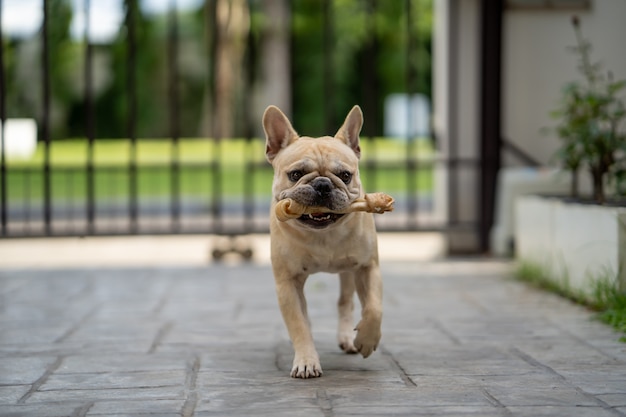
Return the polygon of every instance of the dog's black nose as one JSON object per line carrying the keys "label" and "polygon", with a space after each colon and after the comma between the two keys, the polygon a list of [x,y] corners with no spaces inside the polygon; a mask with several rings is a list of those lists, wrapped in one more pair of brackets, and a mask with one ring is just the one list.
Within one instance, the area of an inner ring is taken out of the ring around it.
{"label": "dog's black nose", "polygon": [[320,196],[325,197],[331,193],[332,189],[332,183],[330,179],[325,177],[318,177],[313,180],[310,184],[313,188]]}

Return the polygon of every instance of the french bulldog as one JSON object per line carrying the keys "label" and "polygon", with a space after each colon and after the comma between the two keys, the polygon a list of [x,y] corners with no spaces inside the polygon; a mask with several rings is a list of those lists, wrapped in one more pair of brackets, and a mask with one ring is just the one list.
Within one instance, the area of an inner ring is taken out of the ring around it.
{"label": "french bulldog", "polygon": [[[290,376],[296,378],[322,377],[322,367],[313,340],[304,291],[305,283],[309,275],[319,272],[339,273],[340,291],[338,302],[338,345],[345,353],[360,353],[365,359],[377,349],[381,336],[382,306],[382,283],[379,266],[376,231],[373,214],[361,212],[337,213],[365,194],[359,176],[360,143],[359,135],[363,122],[363,114],[358,106],[353,107],[334,137],[326,136],[315,138],[298,135],[287,118],[279,108],[270,105],[263,114],[263,126],[266,137],[266,157],[273,167],[272,202],[270,217],[271,259],[279,307],[295,352]],[[323,208],[319,213],[305,214],[295,219],[281,221],[276,218],[275,204],[286,197],[304,205]],[[355,290],[361,303],[361,319],[355,328],[353,321],[354,297]]]}

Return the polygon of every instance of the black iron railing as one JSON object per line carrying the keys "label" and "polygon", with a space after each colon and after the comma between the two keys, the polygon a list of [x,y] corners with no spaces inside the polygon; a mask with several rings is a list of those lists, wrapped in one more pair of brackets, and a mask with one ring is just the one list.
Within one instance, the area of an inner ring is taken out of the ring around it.
{"label": "black iron railing", "polygon": [[[181,137],[180,90],[180,30],[176,0],[170,0],[166,21],[167,29],[162,51],[167,57],[166,78],[168,128],[160,141],[170,145],[167,160],[147,163],[140,160],[139,148],[144,139],[138,137],[138,116],[137,15],[137,1],[127,1],[125,21],[125,89],[127,157],[124,163],[110,164],[98,162],[97,148],[102,139],[97,137],[97,125],[94,71],[94,46],[90,40],[89,18],[85,19],[84,36],[83,97],[85,161],[77,165],[57,163],[52,160],[50,63],[57,58],[50,55],[50,1],[44,0],[41,39],[41,111],[37,121],[42,159],[34,165],[12,164],[7,159],[4,145],[0,157],[0,237],[135,234],[212,233],[233,235],[268,231],[270,166],[264,160],[263,140],[255,137],[255,126],[261,122],[252,117],[252,100],[242,102],[240,118],[243,122],[239,161],[235,169],[227,163],[224,152],[232,150],[216,131],[206,143],[207,155],[191,162],[182,155],[187,142]],[[476,224],[455,223],[457,183],[455,178],[466,170],[477,172],[480,168],[478,160],[437,157],[430,138],[418,138],[411,135],[397,142],[401,151],[395,156],[384,155],[380,139],[382,119],[381,75],[376,71],[382,48],[376,34],[376,14],[380,12],[380,2],[375,0],[356,0],[366,11],[365,24],[371,37],[367,39],[358,63],[360,77],[358,97],[366,115],[366,125],[363,132],[364,159],[361,166],[363,181],[369,191],[387,191],[390,181],[404,184],[397,194],[396,212],[377,218],[380,230],[398,231],[441,230],[452,227],[477,228]],[[338,38],[332,0],[319,1],[323,25],[323,54],[319,63],[323,81],[319,99],[326,133],[333,133],[340,122],[337,116],[340,106],[336,93],[334,51]],[[404,0],[404,22],[397,22],[404,32],[404,58],[397,75],[404,78],[404,93],[411,95],[425,88],[419,84],[416,64],[420,58],[415,16],[419,1]],[[263,51],[254,30],[249,30],[243,62],[242,92],[251,95],[253,83],[258,82],[258,60]],[[216,58],[215,0],[206,0],[206,33],[213,34],[207,44],[207,85],[215,108]],[[449,209],[440,221],[434,213],[434,171],[444,169],[449,173],[442,193],[448,193]],[[0,116],[3,132],[6,126],[7,76],[3,48],[0,48]],[[449,149],[456,149],[457,134],[451,134]],[[249,1],[250,10],[260,14],[258,2]],[[92,6],[90,0],[82,0],[87,17]],[[150,193],[150,181],[158,182],[157,191]],[[0,25],[0,46],[7,39]],[[297,106],[304,98],[294,97],[291,104]],[[302,2],[288,2],[292,11]],[[292,32],[291,46],[298,42]],[[237,193],[226,188],[236,184]],[[0,23],[3,6],[0,0]],[[296,76],[292,63],[291,77]],[[430,180],[430,186],[420,185]]]}

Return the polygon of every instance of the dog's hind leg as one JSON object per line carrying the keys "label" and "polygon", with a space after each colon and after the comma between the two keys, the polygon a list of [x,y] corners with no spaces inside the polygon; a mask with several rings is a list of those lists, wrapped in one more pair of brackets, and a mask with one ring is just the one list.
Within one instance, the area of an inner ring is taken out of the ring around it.
{"label": "dog's hind leg", "polygon": [[339,274],[340,282],[340,293],[338,301],[338,334],[337,334],[339,346],[345,353],[358,353],[353,342],[355,336],[353,316],[355,287],[354,276],[352,272],[343,272]]}

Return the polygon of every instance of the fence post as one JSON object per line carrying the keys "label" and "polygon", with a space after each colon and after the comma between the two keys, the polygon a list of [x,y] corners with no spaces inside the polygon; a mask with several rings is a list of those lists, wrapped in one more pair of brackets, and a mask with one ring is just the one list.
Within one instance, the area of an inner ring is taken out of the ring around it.
{"label": "fence post", "polygon": [[[242,115],[244,127],[245,149],[244,148],[245,156],[243,181],[244,201],[244,226],[243,224],[244,233],[250,233],[254,231],[254,210],[255,206],[254,197],[254,191],[255,159],[253,141],[254,131],[252,119],[252,100],[244,100],[242,104]],[[252,26],[252,18],[250,18],[250,25],[246,39],[246,51],[244,57],[244,67],[245,69],[243,79],[244,84],[243,93],[244,97],[251,97],[254,84],[256,63],[256,50],[255,39]],[[253,13],[253,2],[248,0],[248,9],[251,17]]]}
{"label": "fence post", "polygon": [[8,207],[7,200],[7,178],[6,159],[5,136],[6,114],[5,104],[6,94],[5,84],[4,63],[4,43],[2,23],[2,18],[3,2],[0,0],[0,148],[0,229],[3,236],[7,236],[7,226],[8,218],[7,211]]}
{"label": "fence post", "polygon": [[172,225],[172,229],[176,232],[180,232],[180,182],[179,159],[179,119],[178,104],[179,100],[178,81],[178,31],[177,0],[171,0],[170,5],[168,24],[168,75],[169,95],[168,99],[169,107],[170,134],[172,142],[170,169],[171,202],[170,211]]}
{"label": "fence post", "polygon": [[138,229],[138,192],[137,169],[137,154],[136,121],[137,104],[136,89],[136,43],[135,22],[137,10],[137,0],[126,0],[127,11],[126,9],[127,45],[127,92],[128,108],[127,135],[130,141],[130,150],[128,170],[129,176],[129,211],[130,223],[129,227],[131,233],[137,233]]}
{"label": "fence post", "polygon": [[84,30],[85,52],[85,58],[84,77],[85,83],[84,92],[85,114],[85,131],[88,145],[87,150],[87,170],[86,174],[87,202],[86,208],[87,214],[87,233],[91,235],[95,233],[95,193],[94,170],[94,150],[95,128],[94,114],[93,93],[93,47],[90,40],[90,0],[84,0],[85,26]]}
{"label": "fence post", "polygon": [[49,1],[43,1],[43,5],[42,40],[42,75],[43,95],[42,136],[44,144],[44,164],[43,168],[44,206],[44,229],[46,235],[51,235],[51,184],[50,149],[50,96],[49,51],[48,26],[49,10]]}
{"label": "fence post", "polygon": [[207,9],[206,16],[208,31],[210,36],[209,47],[209,70],[208,86],[211,96],[211,118],[211,133],[212,149],[213,153],[211,163],[211,177],[212,181],[211,200],[211,205],[210,209],[213,222],[212,232],[219,234],[222,232],[221,209],[221,159],[221,144],[220,131],[218,124],[216,106],[217,102],[216,98],[217,94],[216,90],[217,82],[217,64],[219,36],[220,36],[217,20],[217,14],[218,0],[206,0],[205,6]]}

